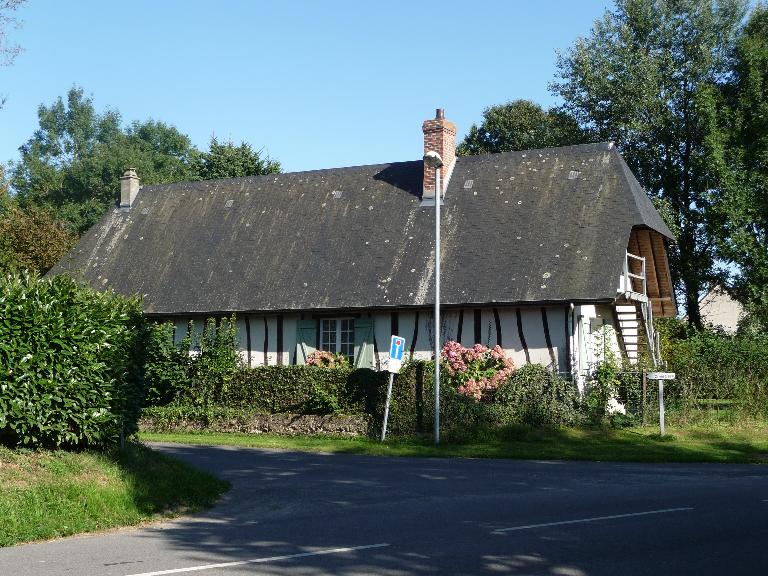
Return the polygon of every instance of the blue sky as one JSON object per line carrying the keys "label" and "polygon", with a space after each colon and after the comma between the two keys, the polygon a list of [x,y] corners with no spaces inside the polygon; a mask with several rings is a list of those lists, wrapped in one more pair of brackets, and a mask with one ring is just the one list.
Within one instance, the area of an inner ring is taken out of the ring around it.
{"label": "blue sky", "polygon": [[421,122],[442,106],[462,137],[487,106],[518,98],[529,98],[547,107],[555,103],[546,86],[554,77],[556,50],[566,50],[577,37],[588,35],[594,20],[613,4],[607,0],[485,1],[284,1],[186,0],[86,1],[30,0],[17,13],[24,23],[11,37],[25,48],[12,67],[0,68],[0,92],[8,98],[0,114],[0,162],[18,158],[17,148],[31,136],[37,126],[37,105],[51,103],[75,84],[92,96],[97,109],[117,108],[126,122],[151,118],[175,125],[200,148],[206,148],[211,135],[238,142],[244,140],[278,158],[286,171],[419,159],[422,152]]}

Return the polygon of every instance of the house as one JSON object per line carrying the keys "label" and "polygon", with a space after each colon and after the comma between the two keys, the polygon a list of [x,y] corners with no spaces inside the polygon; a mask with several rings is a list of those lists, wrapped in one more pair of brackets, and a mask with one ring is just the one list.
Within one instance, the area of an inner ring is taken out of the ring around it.
{"label": "house", "polygon": [[[97,288],[111,288],[122,294],[142,294],[148,317],[175,322],[179,339],[190,321],[236,313],[241,351],[247,365],[302,364],[315,348],[343,352],[358,366],[379,369],[386,363],[390,334],[405,336],[409,358],[431,359],[433,347],[435,172],[421,160],[210,181],[141,186],[134,170],[121,177],[121,200],[50,272],[75,274]],[[604,143],[466,157],[455,157],[456,128],[439,109],[435,118],[423,122],[424,152],[437,151],[442,158],[441,339],[502,346],[518,365],[540,363],[582,379],[607,346],[633,360],[643,340],[655,348],[651,318],[676,314],[665,244],[673,236],[612,143]]]}
{"label": "house", "polygon": [[722,329],[725,333],[733,335],[737,332],[740,323],[744,318],[746,313],[742,305],[732,297],[728,293],[721,285],[713,285],[699,301],[700,313],[703,324],[710,327]]}

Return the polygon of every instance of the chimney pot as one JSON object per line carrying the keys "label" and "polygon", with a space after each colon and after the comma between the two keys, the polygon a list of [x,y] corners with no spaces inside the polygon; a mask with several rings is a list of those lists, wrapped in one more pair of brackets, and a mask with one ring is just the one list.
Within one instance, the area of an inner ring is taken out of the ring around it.
{"label": "chimney pot", "polygon": [[120,207],[131,207],[138,193],[140,186],[140,180],[134,168],[127,168],[120,180]]}
{"label": "chimney pot", "polygon": [[435,119],[436,119],[440,120],[445,119],[444,110],[444,109],[439,108],[437,109],[436,110],[436,114]]}

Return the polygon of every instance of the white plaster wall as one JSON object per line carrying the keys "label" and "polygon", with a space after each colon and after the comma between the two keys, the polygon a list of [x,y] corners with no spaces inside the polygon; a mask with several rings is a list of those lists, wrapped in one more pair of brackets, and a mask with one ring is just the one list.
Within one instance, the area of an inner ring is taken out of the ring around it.
{"label": "white plaster wall", "polygon": [[248,359],[247,341],[246,322],[244,317],[241,315],[236,318],[238,350],[243,363],[247,365]]}
{"label": "white plaster wall", "polygon": [[441,342],[444,343],[450,340],[455,340],[457,335],[458,328],[459,314],[459,310],[450,310],[442,311],[441,309]]}
{"label": "white plaster wall", "polygon": [[[461,312],[463,313],[462,330],[461,338],[459,342],[463,347],[470,347],[475,343],[474,334],[474,309],[463,309]],[[458,319],[457,317],[456,330],[453,334],[454,338],[458,335]]]}
{"label": "white plaster wall", "polygon": [[[418,315],[418,320],[419,326],[414,353],[414,359],[421,360],[431,360],[434,346],[433,344],[434,322],[432,313],[427,311],[420,311]],[[413,316],[415,320],[416,312],[410,312]],[[412,340],[412,331],[409,340]],[[412,320],[411,325],[414,325]]]}
{"label": "white plaster wall", "polygon": [[182,340],[186,335],[188,327],[188,319],[182,318],[176,318],[173,323],[175,327],[174,342],[176,345],[180,344]]}
{"label": "white plaster wall", "polygon": [[[530,362],[536,364],[547,366],[552,364],[544,333],[544,329],[541,312],[540,308],[521,308],[521,314],[524,334],[530,357]],[[550,326],[550,331],[553,327],[554,326]]]}
{"label": "white plaster wall", "polygon": [[[522,329],[528,349],[531,363],[539,363],[547,366],[552,363],[546,340],[540,307],[520,308]],[[518,367],[526,364],[526,356],[520,339],[517,320],[516,309],[500,307],[498,311],[502,338],[502,346]],[[557,369],[564,372],[567,368],[567,350],[568,344],[565,336],[567,317],[565,306],[546,308],[550,338],[557,363]],[[423,310],[419,315],[419,329],[414,355],[415,359],[427,360],[432,358],[432,342],[433,322],[431,313]],[[481,309],[481,344],[493,346],[497,344],[498,338],[493,308]],[[459,310],[450,310],[441,314],[442,338],[443,342],[457,338]],[[409,350],[413,339],[416,312],[412,310],[399,313],[400,335],[406,338]],[[474,323],[474,309],[464,309],[461,344],[468,347],[475,344]],[[385,330],[379,328],[377,316],[376,333],[386,334],[388,342],[389,318],[387,315]],[[380,352],[380,361],[385,363],[387,351],[381,347]]]}
{"label": "white plaster wall", "polygon": [[[277,318],[274,316],[267,316],[268,337],[267,358],[265,362],[266,365],[277,365]],[[263,349],[263,339],[261,342],[261,346]],[[263,318],[262,316],[261,321],[263,327]]]}
{"label": "white plaster wall", "polygon": [[566,328],[568,320],[567,309],[563,306],[559,307],[547,307],[547,316],[550,335],[550,338],[557,362],[558,371],[562,372],[566,372],[568,368],[567,354],[568,352],[568,344],[566,336]]}
{"label": "white plaster wall", "polygon": [[264,322],[262,316],[249,315],[250,328],[251,334],[251,367],[263,366],[265,363],[264,349],[263,344],[265,335]]}
{"label": "white plaster wall", "polygon": [[502,337],[502,345],[507,355],[513,359],[515,366],[520,367],[526,365],[526,356],[520,339],[515,309],[511,308],[507,309],[501,308],[499,312]]}
{"label": "white plaster wall", "polygon": [[[375,350],[374,365],[373,369],[381,369],[385,368],[388,357],[389,346],[391,334],[391,313],[376,313],[371,316],[374,322],[374,336],[376,345]],[[399,336],[404,336],[404,334],[396,334]]]}
{"label": "white plaster wall", "polygon": [[621,357],[617,334],[614,326],[613,309],[610,305],[584,305],[576,307],[576,316],[580,318],[577,342],[579,363],[578,368],[578,373],[581,378],[586,377],[595,367],[598,363],[604,360],[604,349],[611,350],[617,359]]}

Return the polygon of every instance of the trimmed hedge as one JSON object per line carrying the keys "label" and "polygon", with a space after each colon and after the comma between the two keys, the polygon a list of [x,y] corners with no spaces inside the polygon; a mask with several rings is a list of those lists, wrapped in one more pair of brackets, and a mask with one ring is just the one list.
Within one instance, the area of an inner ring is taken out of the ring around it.
{"label": "trimmed hedge", "polygon": [[9,445],[45,446],[93,446],[116,442],[122,433],[129,434],[135,431],[144,395],[140,356],[146,332],[139,299],[126,299],[113,293],[98,292],[65,276],[43,279],[25,274],[0,277],[0,441]]}
{"label": "trimmed hedge", "polygon": [[[208,405],[194,404],[182,394],[175,405],[147,409],[145,414],[171,428],[174,420],[179,422],[193,420],[202,424],[227,419],[242,419],[258,413],[279,414],[332,414],[370,415],[370,435],[379,436],[383,417],[388,374],[365,369],[337,368],[323,368],[311,366],[269,366],[241,370]],[[534,426],[561,426],[575,423],[578,418],[578,393],[573,384],[537,365],[521,368],[498,390],[498,403],[480,402],[456,391],[448,376],[441,383],[441,432],[450,440],[475,439],[506,425],[522,423]],[[406,363],[394,380],[387,432],[392,436],[431,435],[434,429],[434,363],[417,361]]]}
{"label": "trimmed hedge", "polygon": [[267,366],[241,370],[230,380],[217,397],[212,398],[212,404],[234,408],[245,408],[272,413],[291,413],[324,414],[339,412],[354,414],[369,413],[377,390],[386,380],[386,375],[366,369],[338,368],[325,368],[310,366]]}
{"label": "trimmed hedge", "polygon": [[534,427],[557,427],[573,425],[580,421],[580,402],[578,389],[574,383],[570,382],[538,364],[530,364],[522,367],[513,373],[511,377],[496,392],[495,401],[499,404],[508,407],[514,420],[518,423]]}

